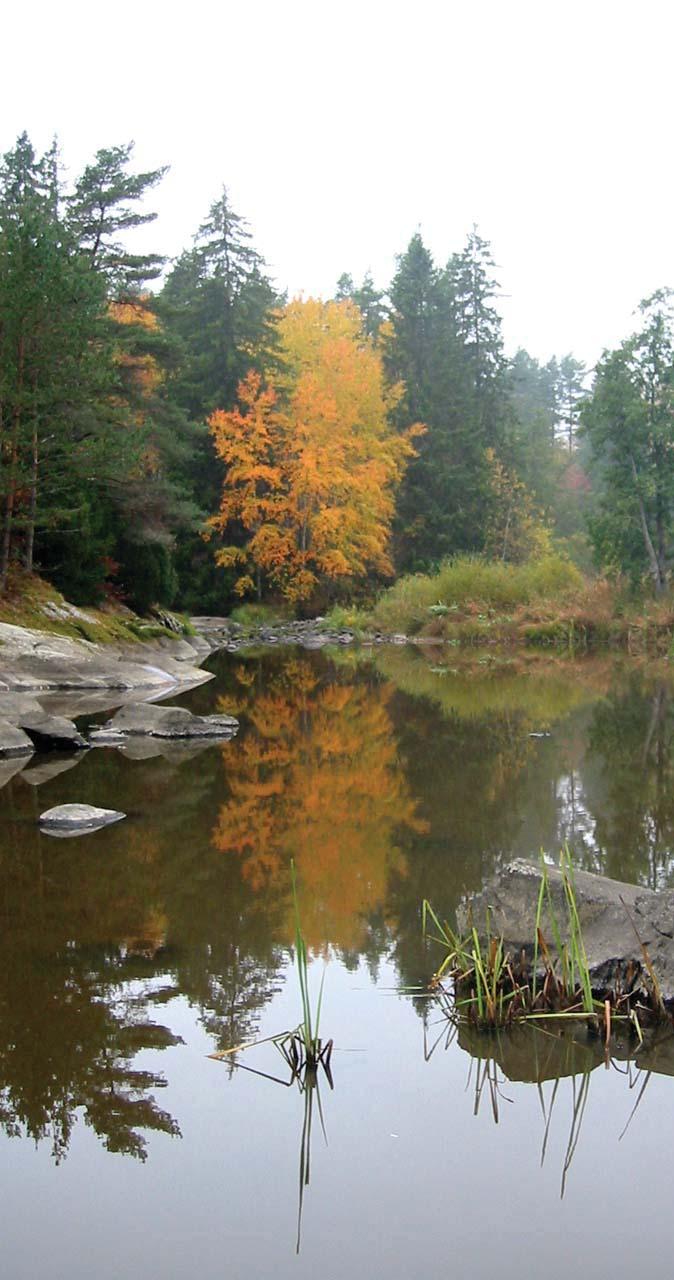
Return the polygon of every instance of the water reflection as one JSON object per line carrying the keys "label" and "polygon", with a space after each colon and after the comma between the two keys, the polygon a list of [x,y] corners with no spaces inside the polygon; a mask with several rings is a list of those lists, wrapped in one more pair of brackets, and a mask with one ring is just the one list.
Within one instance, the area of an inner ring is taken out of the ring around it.
{"label": "water reflection", "polygon": [[245,717],[247,729],[239,750],[226,761],[227,795],[213,832],[213,846],[239,862],[243,880],[255,893],[279,904],[285,937],[292,936],[289,863],[294,858],[302,885],[303,927],[308,944],[318,949],[330,943],[344,953],[362,954],[368,947],[369,921],[383,910],[385,923],[388,886],[392,879],[405,880],[408,868],[400,847],[403,834],[425,835],[429,825],[417,815],[418,806],[399,758],[390,704],[395,688],[365,679],[332,677],[306,659],[292,659],[270,671],[241,664],[235,670],[238,692],[222,699],[221,706]]}
{"label": "water reflection", "polygon": [[[639,1046],[633,1038],[616,1036],[608,1047],[582,1023],[516,1026],[492,1034],[448,1016],[441,1002],[424,1017],[424,1059],[427,1063],[437,1052],[446,1052],[455,1042],[469,1057],[466,1092],[471,1099],[474,1117],[486,1109],[498,1126],[504,1104],[513,1105],[515,1100],[507,1090],[509,1083],[537,1087],[542,1117],[540,1159],[541,1168],[546,1161],[553,1123],[565,1132],[559,1194],[563,1199],[573,1160],[582,1135],[583,1123],[593,1080],[599,1085],[606,1069],[623,1077],[628,1106],[614,1136],[622,1140],[636,1116],[653,1073],[674,1076],[674,1033],[670,1027],[657,1029]],[[603,1069],[599,1078],[594,1077],[598,1069]]]}
{"label": "water reflection", "polygon": [[[149,1131],[177,1134],[179,1122],[156,1103],[165,1076],[135,1060],[141,1051],[180,1046],[171,1026],[174,996],[188,1002],[216,1050],[255,1038],[266,1007],[279,995],[293,930],[289,864],[294,856],[300,884],[304,930],[313,952],[338,956],[349,969],[364,960],[374,981],[383,959],[394,964],[404,986],[429,976],[420,931],[419,904],[425,896],[449,916],[459,898],[516,853],[554,852],[567,837],[587,868],[655,886],[674,882],[673,686],[662,672],[625,674],[606,663],[527,665],[523,671],[489,661],[465,672],[412,651],[388,650],[372,658],[318,654],[223,655],[213,663],[219,678],[182,699],[196,711],[233,710],[243,721],[239,739],[203,750],[196,759],[179,751],[124,753],[107,749],[88,752],[73,771],[59,772],[33,758],[25,772],[8,768],[0,798],[3,838],[0,859],[0,1120],[5,1132],[49,1141],[57,1160],[65,1154],[79,1112],[108,1149],[143,1157]],[[125,810],[127,822],[73,842],[50,841],[37,830],[37,815],[48,806],[74,799]]]}

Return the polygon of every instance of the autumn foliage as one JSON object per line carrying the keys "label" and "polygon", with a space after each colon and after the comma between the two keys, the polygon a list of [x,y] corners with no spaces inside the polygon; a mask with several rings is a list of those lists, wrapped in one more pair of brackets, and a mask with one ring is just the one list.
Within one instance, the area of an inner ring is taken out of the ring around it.
{"label": "autumn foliage", "polygon": [[395,689],[391,683],[372,687],[349,679],[328,682],[306,657],[288,661],[281,672],[267,673],[264,689],[247,685],[253,673],[244,665],[237,670],[241,700],[224,699],[222,707],[246,716],[247,732],[224,762],[229,796],[221,808],[211,839],[214,847],[239,860],[243,880],[256,894],[279,895],[284,904],[283,936],[293,937],[293,908],[289,890],[291,857],[295,862],[303,892],[303,929],[309,945],[318,950],[329,940],[347,950],[364,947],[369,915],[385,908],[391,876],[406,876],[406,859],[401,847],[404,832],[423,833],[426,829],[399,763],[389,703]]}
{"label": "autumn foliage", "polygon": [[353,303],[312,300],[290,302],[280,317],[279,328],[283,372],[266,385],[258,373],[250,372],[239,386],[239,406],[230,412],[216,410],[208,420],[218,454],[227,467],[220,511],[209,523],[223,533],[244,529],[243,545],[229,545],[217,552],[220,564],[240,567],[236,589],[242,596],[262,579],[293,602],[309,599],[322,580],[358,579],[372,573],[383,576],[393,574],[388,548],[396,488],[413,451],[412,437],[423,428],[414,427],[402,434],[391,430],[388,414],[401,396],[400,386],[386,387],[381,357],[374,343],[363,333],[361,315]]}

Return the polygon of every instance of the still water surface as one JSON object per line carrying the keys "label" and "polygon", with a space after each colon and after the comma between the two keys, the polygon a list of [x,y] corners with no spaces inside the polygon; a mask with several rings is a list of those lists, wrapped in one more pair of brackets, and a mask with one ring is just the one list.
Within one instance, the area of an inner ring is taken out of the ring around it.
{"label": "still water surface", "polygon": [[[536,663],[520,671],[485,662],[466,675],[443,656],[389,649],[366,661],[352,654],[256,653],[212,658],[217,679],[181,698],[194,711],[229,710],[242,719],[237,739],[197,751],[137,741],[128,750],[96,749],[58,773],[65,760],[43,757],[8,779],[0,792],[0,1124],[2,1273],[12,1280],[197,1276],[362,1278],[436,1276],[458,1268],[468,1277],[566,1276],[580,1264],[600,1276],[669,1275],[674,1053],[666,1043],[642,1065],[621,1054],[606,1067],[601,1052],[578,1034],[560,1042],[545,1033],[449,1039],[435,1007],[400,990],[427,980],[436,960],[420,944],[420,901],[427,896],[444,914],[512,855],[555,854],[566,839],[584,868],[656,887],[674,884],[674,687],[664,672],[595,662],[576,666]],[[327,960],[322,1029],[334,1039],[333,1086],[320,1085],[326,1144],[315,1099],[292,1086],[274,1045],[260,1045],[225,1063],[207,1054],[293,1027],[301,1014],[292,959],[291,857],[295,858],[315,989]],[[77,800],[127,811],[124,823],[75,840],[40,835],[35,819],[45,807]],[[313,1105],[309,1168],[297,1251],[302,1132],[308,1105]]]}

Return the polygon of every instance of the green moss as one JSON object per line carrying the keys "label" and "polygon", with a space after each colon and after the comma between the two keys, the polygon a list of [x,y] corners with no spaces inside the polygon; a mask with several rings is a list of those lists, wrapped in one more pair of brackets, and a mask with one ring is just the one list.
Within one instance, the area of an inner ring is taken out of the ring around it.
{"label": "green moss", "polygon": [[87,606],[80,610],[86,617],[75,614],[65,618],[51,617],[44,606],[64,607],[68,604],[57,590],[36,576],[15,570],[11,577],[6,595],[0,599],[0,622],[99,644],[136,642],[158,637],[175,636],[167,629],[152,623],[146,624],[126,609],[111,604],[99,608]]}

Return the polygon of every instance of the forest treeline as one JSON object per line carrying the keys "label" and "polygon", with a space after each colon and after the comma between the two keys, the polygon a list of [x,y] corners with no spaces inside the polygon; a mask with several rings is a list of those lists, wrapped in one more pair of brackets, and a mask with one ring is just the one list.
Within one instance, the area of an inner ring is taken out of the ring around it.
{"label": "forest treeline", "polygon": [[445,265],[436,263],[418,232],[400,254],[388,289],[342,275],[330,300],[289,299],[279,291],[226,189],[215,199],[188,248],[170,264],[158,253],[134,251],[134,231],[155,219],[146,202],[166,171],[135,172],[132,144],[100,150],[75,181],[66,186],[56,145],[40,156],[23,134],[0,166],[0,593],[6,591],[16,566],[38,571],[77,604],[118,597],[142,611],[155,602],[201,612],[224,612],[240,599],[284,600],[304,610],[367,597],[402,573],[426,572],[461,552],[517,563],[559,552],[587,569],[593,561],[664,589],[669,574],[674,500],[673,323],[667,290],[643,303],[638,333],[604,356],[591,377],[572,353],[542,364],[522,349],[509,359],[504,352],[495,268],[489,244],[474,229]]}

